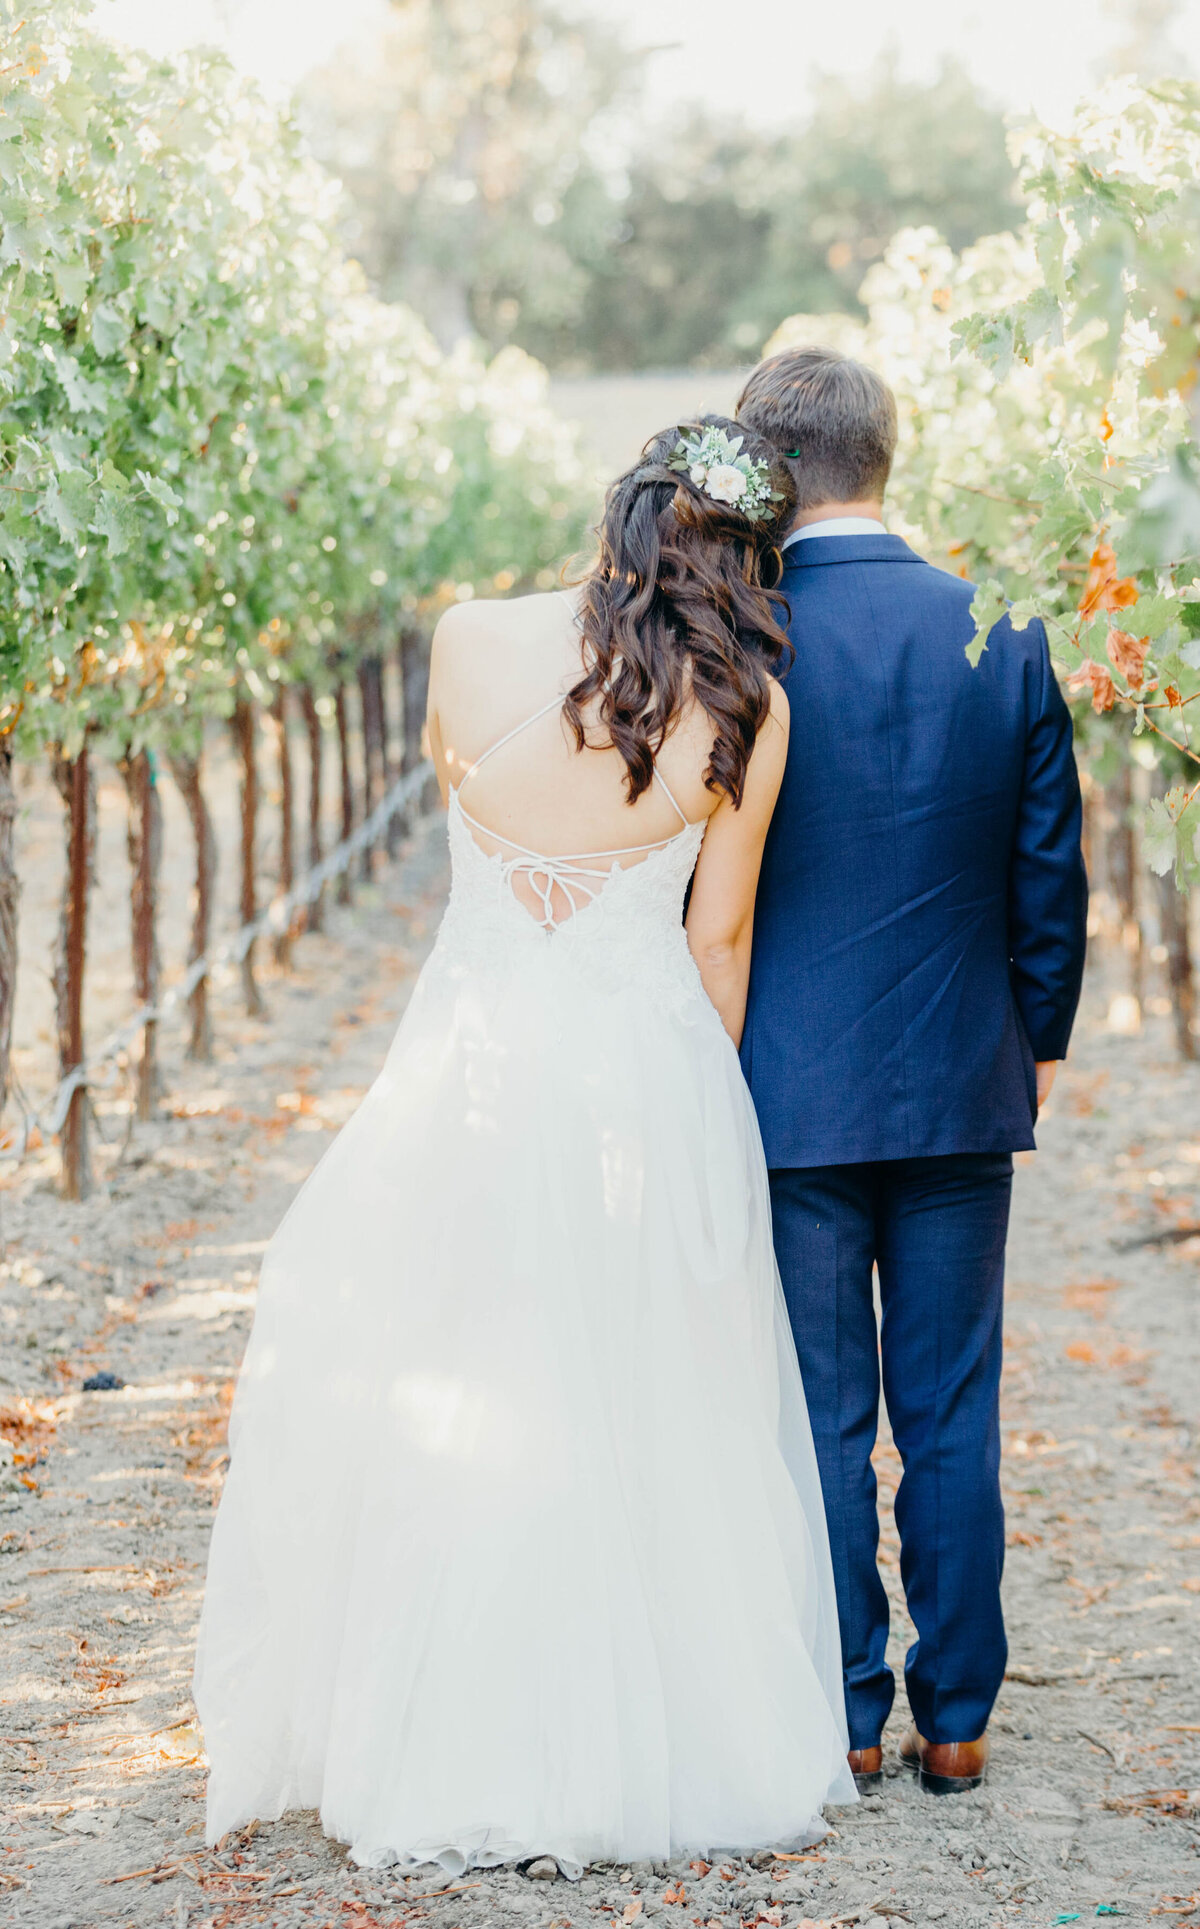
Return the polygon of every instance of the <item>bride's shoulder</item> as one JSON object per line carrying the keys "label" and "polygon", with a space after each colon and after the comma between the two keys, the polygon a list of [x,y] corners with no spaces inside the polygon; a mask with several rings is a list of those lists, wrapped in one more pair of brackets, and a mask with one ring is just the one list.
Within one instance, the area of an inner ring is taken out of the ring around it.
{"label": "bride's shoulder", "polygon": [[540,592],[513,598],[473,598],[453,604],[443,612],[434,631],[432,646],[434,662],[448,668],[469,663],[483,653],[493,657],[497,644],[517,643],[539,630],[556,603],[561,607],[563,600],[561,594]]}
{"label": "bride's shoulder", "polygon": [[790,708],[788,698],[782,684],[774,678],[769,678],[769,712],[760,728],[747,771],[747,793],[761,799],[769,811],[773,805],[782,781],[787,758],[790,730]]}
{"label": "bride's shoulder", "polygon": [[768,680],[770,708],[769,721],[779,726],[786,737],[790,728],[790,703],[783,683],[771,676]]}
{"label": "bride's shoulder", "polygon": [[769,711],[759,731],[750,764],[756,782],[777,788],[786,762],[790,733],[790,704],[782,683],[772,677],[768,679]]}

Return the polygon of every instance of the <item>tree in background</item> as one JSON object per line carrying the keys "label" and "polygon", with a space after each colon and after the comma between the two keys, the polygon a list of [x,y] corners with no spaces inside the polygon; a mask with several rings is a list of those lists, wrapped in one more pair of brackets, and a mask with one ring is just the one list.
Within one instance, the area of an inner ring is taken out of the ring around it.
{"label": "tree in background", "polygon": [[932,83],[905,80],[889,55],[875,65],[865,83],[824,78],[811,117],[797,129],[768,135],[694,108],[634,158],[618,241],[594,267],[583,323],[573,339],[533,333],[530,344],[543,359],[604,368],[724,364],[752,358],[781,319],[798,308],[863,312],[857,292],[865,272],[900,228],[930,223],[960,248],[984,233],[1014,227],[1021,216],[1002,118],[960,67],[948,64]]}
{"label": "tree in background", "polygon": [[[631,162],[627,191],[616,210],[617,222],[611,245],[587,264],[587,294],[579,319],[568,328],[529,323],[520,338],[549,366],[576,371],[725,364],[751,355],[767,331],[752,323],[753,339],[738,330],[742,291],[755,285],[770,247],[772,218],[760,192],[765,170],[764,144],[740,122],[720,122],[698,106],[656,136]],[[795,305],[787,302],[767,328]]]}
{"label": "tree in background", "polygon": [[905,80],[893,52],[880,57],[864,82],[826,76],[820,84],[812,117],[796,134],[780,138],[755,159],[746,198],[769,214],[769,240],[756,279],[734,299],[733,342],[756,349],[801,294],[806,306],[863,313],[858,291],[865,271],[901,228],[933,225],[957,252],[984,234],[1014,229],[1022,217],[1003,116],[958,62],[947,61],[932,82]]}
{"label": "tree in background", "polygon": [[343,178],[351,206],[348,236],[381,295],[415,306],[444,348],[475,332],[496,348],[536,330],[571,330],[582,313],[590,265],[611,241],[616,209],[595,157],[605,120],[639,63],[599,20],[569,21],[544,0],[396,0],[380,33],[344,48],[303,90],[300,107],[318,152]]}
{"label": "tree in background", "polygon": [[863,81],[821,80],[814,110],[793,128],[766,132],[695,105],[647,133],[634,115],[643,60],[595,18],[565,18],[549,0],[396,0],[381,34],[343,51],[305,87],[300,105],[318,150],[347,189],[347,235],[380,293],[413,304],[445,346],[474,331],[493,349],[514,342],[557,368],[579,370],[726,364],[751,358],[778,322],[797,309],[862,312],[856,294],[864,273],[900,228],[930,223],[957,247],[1016,224],[1020,214],[1002,116],[959,65],[948,63],[933,81],[906,81],[889,55]]}

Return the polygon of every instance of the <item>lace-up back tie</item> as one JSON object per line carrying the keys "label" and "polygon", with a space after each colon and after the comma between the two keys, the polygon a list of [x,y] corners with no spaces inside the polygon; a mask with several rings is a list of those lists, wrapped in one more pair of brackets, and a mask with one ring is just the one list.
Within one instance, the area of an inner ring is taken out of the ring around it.
{"label": "lace-up back tie", "polygon": [[[690,823],[657,767],[652,775],[680,820],[680,830],[672,836],[637,845],[585,852],[552,854],[535,851],[481,823],[467,811],[461,800],[462,790],[488,759],[547,715],[561,708],[566,698],[560,693],[489,746],[466,770],[458,786],[450,788],[450,804],[474,834],[471,840],[483,856],[498,859],[503,880],[510,889],[518,877],[526,883],[540,910],[531,913],[542,928],[550,931],[570,921],[584,906],[599,898],[614,874],[625,868],[619,860],[630,858],[644,859],[656,852],[670,849],[687,836],[702,833],[706,822]],[[482,849],[480,836],[504,847],[513,854],[509,858]],[[569,909],[561,916],[556,916],[554,907],[556,891]]]}

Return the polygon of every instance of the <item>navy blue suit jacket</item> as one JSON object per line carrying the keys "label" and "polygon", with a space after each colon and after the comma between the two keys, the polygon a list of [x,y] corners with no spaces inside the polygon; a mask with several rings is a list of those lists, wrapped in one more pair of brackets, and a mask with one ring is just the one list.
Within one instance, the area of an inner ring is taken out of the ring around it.
{"label": "navy blue suit jacket", "polygon": [[1064,1057],[1081,987],[1086,931],[1086,882],[1081,852],[1081,811],[1070,716],[1053,675],[1043,627],[998,624],[976,670],[966,660],[973,586],[924,562],[898,537],[881,534],[808,538],[786,550],[784,581],[796,658],[786,678],[792,726],[786,770],[762,865],[742,1060],[761,1124],[768,1166],[779,1168],[1033,1147],[1036,1061]]}

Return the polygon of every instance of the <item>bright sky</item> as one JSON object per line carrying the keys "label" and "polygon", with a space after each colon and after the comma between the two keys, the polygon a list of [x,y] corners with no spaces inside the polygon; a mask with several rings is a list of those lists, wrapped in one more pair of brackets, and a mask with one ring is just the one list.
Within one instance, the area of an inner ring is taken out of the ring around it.
{"label": "bright sky", "polygon": [[[946,54],[956,54],[1007,109],[1060,120],[1093,79],[1093,62],[1120,33],[1106,0],[925,0],[855,0],[839,5],[800,0],[698,0],[574,0],[575,6],[627,24],[632,41],[661,48],[651,66],[651,98],[658,108],[695,96],[731,110],[757,112],[773,123],[803,110],[813,78],[821,72],[858,73],[889,45],[897,48],[903,71],[928,76]],[[260,76],[272,90],[288,91],[310,67],[330,57],[337,45],[386,4],[381,0],[207,0],[97,0],[93,19],[100,30],[161,52],[205,39],[224,45],[238,64]],[[1182,0],[1172,38],[1200,56],[1200,0]]]}

